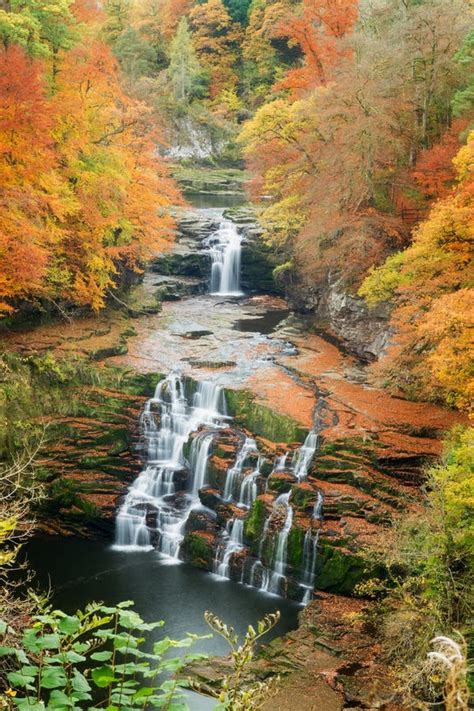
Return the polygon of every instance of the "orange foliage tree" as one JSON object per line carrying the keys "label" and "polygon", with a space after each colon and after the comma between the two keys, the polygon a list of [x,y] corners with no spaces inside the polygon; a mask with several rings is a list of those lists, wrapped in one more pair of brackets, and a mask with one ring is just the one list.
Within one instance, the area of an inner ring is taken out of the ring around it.
{"label": "orange foliage tree", "polygon": [[203,4],[196,5],[189,14],[190,25],[193,32],[194,45],[200,62],[209,72],[211,78],[210,91],[211,98],[216,98],[225,90],[235,90],[238,78],[235,71],[235,67],[238,55],[237,51],[241,37],[240,26],[232,21],[226,8],[221,0],[208,0]]}
{"label": "orange foliage tree", "polygon": [[473,264],[474,218],[474,132],[465,146],[461,148],[453,162],[456,171],[457,183],[448,196],[435,204],[427,220],[418,227],[414,234],[413,243],[409,248],[390,257],[383,266],[370,272],[359,292],[372,306],[383,300],[393,300],[395,304],[393,323],[397,331],[397,343],[390,351],[382,364],[383,376],[396,387],[400,387],[407,393],[418,397],[441,398],[455,407],[467,408],[472,404],[474,393],[474,317],[474,268]]}
{"label": "orange foliage tree", "polygon": [[[75,8],[81,24],[81,36],[77,36],[74,47],[58,50],[42,64],[32,59],[19,46],[9,45],[0,55],[0,288],[0,311],[10,312],[19,298],[63,300],[100,309],[121,268],[139,269],[142,262],[152,251],[165,249],[171,237],[172,220],[168,208],[179,199],[177,190],[156,150],[157,133],[150,119],[150,109],[124,95],[116,63],[108,48],[98,39],[101,16],[88,2],[80,2]],[[49,81],[53,70],[54,82]]]}
{"label": "orange foliage tree", "polygon": [[57,165],[51,134],[52,120],[45,94],[41,63],[30,59],[22,49],[16,46],[10,46],[0,53],[0,289],[0,310],[8,312],[13,309],[7,300],[17,297],[28,297],[41,292],[48,256],[49,247],[53,240],[53,231],[47,222],[54,197],[46,185],[48,177]]}
{"label": "orange foliage tree", "polygon": [[288,15],[278,22],[274,35],[287,38],[290,45],[298,45],[304,56],[304,62],[302,67],[291,69],[284,80],[279,83],[278,87],[291,89],[295,94],[309,89],[319,84],[324,86],[330,78],[329,69],[342,58],[350,55],[350,49],[343,41],[345,36],[353,30],[358,14],[358,0],[303,0],[297,12]]}

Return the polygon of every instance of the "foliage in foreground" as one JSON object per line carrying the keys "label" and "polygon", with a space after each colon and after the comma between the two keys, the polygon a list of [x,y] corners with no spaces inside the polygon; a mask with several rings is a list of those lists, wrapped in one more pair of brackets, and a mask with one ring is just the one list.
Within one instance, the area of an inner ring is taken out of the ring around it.
{"label": "foliage in foreground", "polygon": [[[223,621],[211,612],[207,611],[205,615],[206,621],[211,628],[226,640],[231,650],[232,672],[224,677],[220,691],[216,691],[209,687],[205,688],[206,693],[209,693],[220,702],[219,708],[240,711],[260,709],[266,701],[276,693],[276,686],[280,678],[276,676],[264,682],[256,682],[252,684],[244,684],[245,676],[251,671],[250,666],[255,655],[257,642],[277,624],[280,618],[279,612],[267,615],[257,623],[257,630],[250,624],[241,645],[232,627],[228,627]],[[194,688],[200,692],[204,689],[198,684],[193,684]]]}
{"label": "foliage in foreground", "polygon": [[185,709],[179,689],[185,682],[167,678],[163,680],[163,675],[176,674],[186,663],[200,655],[164,658],[165,653],[171,649],[190,647],[197,638],[194,634],[177,642],[166,637],[154,643],[151,652],[143,649],[146,634],[162,626],[163,622],[145,623],[127,600],[113,607],[91,603],[84,610],[68,615],[49,606],[32,618],[32,624],[19,635],[2,621],[0,629],[10,643],[0,648],[0,655],[8,660],[9,667],[6,676],[9,686],[5,689],[2,701],[5,708],[27,708],[31,711],[43,709],[95,709],[106,708],[110,711],[147,708]]}
{"label": "foliage in foreground", "polygon": [[[367,609],[365,621],[380,638],[388,661],[399,679],[399,691],[412,708],[425,708],[424,704],[435,702],[450,694],[449,688],[457,678],[456,689],[464,699],[468,665],[464,637],[469,645],[472,633],[470,617],[474,601],[474,428],[454,428],[446,444],[446,449],[442,462],[428,471],[427,483],[427,506],[422,512],[406,517],[394,526],[394,536],[380,556],[388,571],[388,581],[373,580],[360,586],[359,593],[374,599]],[[440,657],[428,656],[433,653],[432,644],[438,639],[450,638],[460,651],[451,665],[440,662]],[[451,709],[464,709],[468,706],[455,706]]]}

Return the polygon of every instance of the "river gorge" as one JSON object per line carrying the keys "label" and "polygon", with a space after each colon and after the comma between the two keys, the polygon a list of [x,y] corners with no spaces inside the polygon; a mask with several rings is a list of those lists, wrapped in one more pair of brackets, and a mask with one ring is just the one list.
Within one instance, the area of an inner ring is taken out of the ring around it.
{"label": "river gorge", "polygon": [[[158,255],[127,299],[127,307],[92,318],[77,317],[59,329],[50,323],[5,334],[9,348],[24,353],[53,353],[60,358],[79,352],[95,363],[99,373],[113,370],[115,378],[81,389],[80,403],[52,425],[54,436],[42,465],[52,473],[58,495],[53,515],[40,521],[43,531],[56,536],[34,540],[29,546],[29,557],[41,583],[51,581],[55,602],[70,610],[95,597],[110,603],[132,598],[146,619],[166,619],[168,634],[178,637],[188,631],[205,634],[204,611],[210,608],[241,632],[265,613],[279,609],[283,616],[273,636],[291,632],[282,645],[291,645],[291,634],[302,635],[305,650],[316,623],[321,639],[305,658],[283,656],[274,667],[304,681],[308,668],[344,669],[339,655],[355,656],[330,638],[340,621],[340,599],[354,615],[361,605],[352,595],[355,587],[375,572],[366,551],[384,544],[389,533],[386,523],[403,512],[417,510],[421,464],[439,452],[438,434],[458,417],[438,407],[395,399],[367,384],[367,364],[342,349],[334,338],[312,327],[306,315],[294,313],[275,282],[251,212],[240,194],[226,195],[196,197],[197,207],[179,211],[177,240],[170,254]],[[365,696],[374,662],[369,657],[349,674],[352,694]],[[315,682],[329,710],[342,708],[341,687],[331,688],[319,677]],[[210,654],[225,654],[225,645],[216,639],[199,645]],[[207,708],[210,702],[193,695],[191,708]],[[348,647],[356,643],[346,631]]]}

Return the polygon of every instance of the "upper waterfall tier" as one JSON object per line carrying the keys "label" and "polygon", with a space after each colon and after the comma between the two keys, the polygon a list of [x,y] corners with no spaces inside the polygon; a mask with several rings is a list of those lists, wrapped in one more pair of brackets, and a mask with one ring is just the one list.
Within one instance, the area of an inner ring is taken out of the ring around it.
{"label": "upper waterfall tier", "polygon": [[242,239],[235,224],[229,220],[222,220],[218,229],[206,240],[212,262],[210,285],[210,291],[211,295],[241,296],[242,292],[240,288],[241,256],[241,245]]}

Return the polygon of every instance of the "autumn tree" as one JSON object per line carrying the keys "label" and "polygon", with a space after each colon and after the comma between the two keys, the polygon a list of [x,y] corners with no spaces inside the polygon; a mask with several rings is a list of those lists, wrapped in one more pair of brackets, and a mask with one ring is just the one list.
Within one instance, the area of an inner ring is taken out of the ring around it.
{"label": "autumn tree", "polygon": [[393,300],[395,304],[393,323],[397,330],[397,345],[392,348],[383,366],[384,376],[411,396],[443,399],[449,404],[459,407],[468,407],[474,394],[474,376],[472,355],[474,347],[472,336],[474,305],[474,273],[472,257],[472,236],[474,232],[474,133],[453,161],[458,183],[447,197],[435,204],[427,220],[414,232],[413,243],[409,248],[390,257],[383,266],[371,272],[359,291],[372,306],[383,300]]}
{"label": "autumn tree", "polygon": [[[178,201],[178,194],[156,150],[157,133],[148,107],[128,97],[123,91],[116,61],[100,39],[100,12],[90,4],[78,2],[74,9],[79,16],[70,20],[75,33],[74,45],[54,51],[54,45],[46,43],[39,52],[37,43],[25,42],[25,49],[8,41],[0,56],[0,252],[2,259],[0,274],[0,310],[10,312],[20,299],[80,304],[97,310],[103,306],[122,269],[140,269],[144,259],[158,249],[166,248],[173,224],[167,208]],[[45,56],[42,61],[27,56],[26,51]],[[31,21],[28,7],[25,11],[26,25]]]}
{"label": "autumn tree", "polygon": [[237,24],[233,23],[229,14],[221,0],[208,0],[203,4],[196,5],[189,14],[189,21],[193,36],[194,45],[200,62],[209,72],[211,78],[210,89],[211,98],[216,98],[225,89],[234,90],[237,84],[237,76],[235,71],[241,34]]}
{"label": "autumn tree", "polygon": [[292,12],[279,21],[274,32],[275,36],[286,37],[289,43],[300,47],[304,57],[303,66],[289,71],[285,80],[280,83],[281,87],[289,88],[294,92],[304,91],[318,84],[325,85],[331,77],[329,71],[342,58],[348,56],[350,51],[344,41],[345,36],[351,33],[357,20],[358,0],[303,0],[296,12]]}
{"label": "autumn tree", "polygon": [[55,233],[49,222],[50,207],[55,205],[54,187],[50,182],[57,160],[54,153],[51,135],[52,123],[47,101],[41,63],[27,57],[23,49],[11,44],[0,53],[0,302],[0,311],[7,312],[13,310],[9,300],[20,297],[29,298],[42,293],[50,246],[55,242]]}

